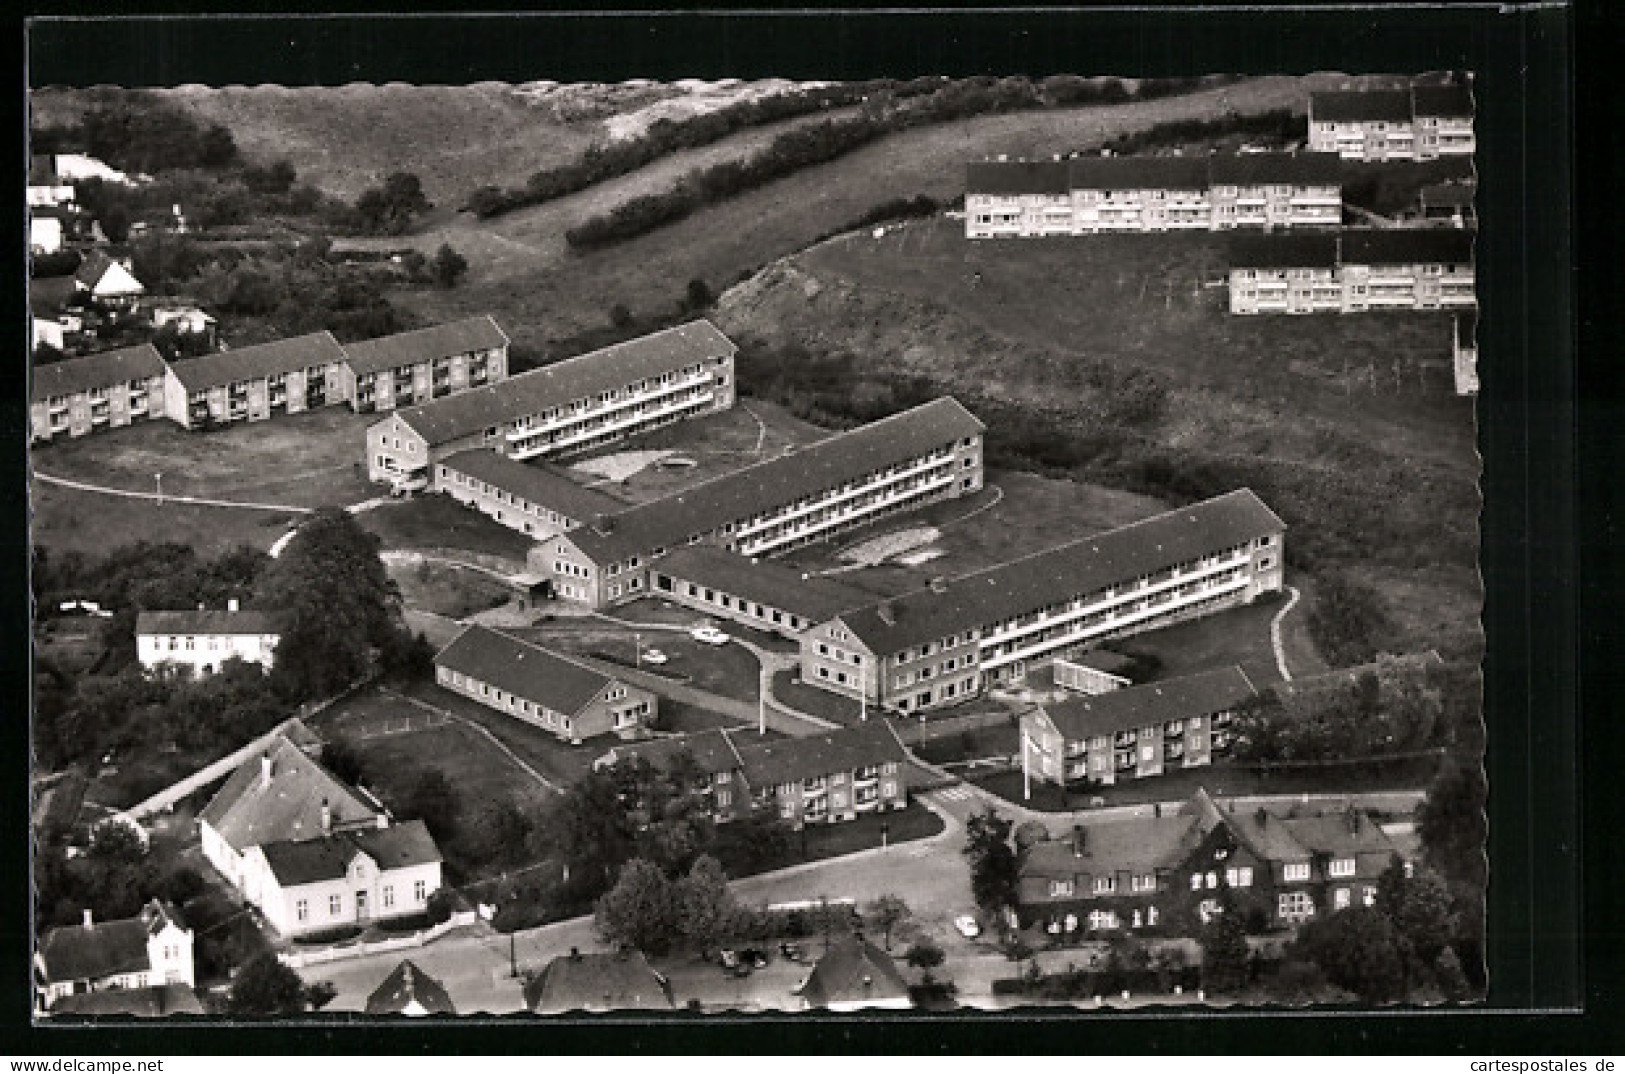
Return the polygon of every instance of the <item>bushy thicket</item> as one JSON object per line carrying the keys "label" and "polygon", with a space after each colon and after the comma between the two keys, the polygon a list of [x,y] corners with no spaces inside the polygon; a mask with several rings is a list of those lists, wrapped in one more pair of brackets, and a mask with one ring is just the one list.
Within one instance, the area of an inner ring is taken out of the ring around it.
{"label": "bushy thicket", "polygon": [[170,169],[227,167],[238,160],[238,151],[230,131],[220,124],[204,125],[150,93],[139,91],[107,92],[84,113],[79,123],[34,130],[30,139],[33,153],[85,153],[127,173],[153,173]]}
{"label": "bushy thicket", "polygon": [[1253,115],[1230,114],[1210,119],[1185,119],[1162,122],[1142,130],[1120,134],[1104,144],[1103,148],[1117,155],[1135,154],[1150,149],[1199,143],[1229,136],[1238,136],[1287,143],[1302,141],[1307,137],[1307,117],[1287,109],[1277,109]]}
{"label": "bushy thicket", "polygon": [[1443,157],[1430,161],[1402,162],[1345,162],[1342,166],[1344,178],[1343,194],[1345,203],[1382,215],[1389,216],[1418,208],[1420,189],[1432,184],[1470,180],[1475,176],[1470,158]]}

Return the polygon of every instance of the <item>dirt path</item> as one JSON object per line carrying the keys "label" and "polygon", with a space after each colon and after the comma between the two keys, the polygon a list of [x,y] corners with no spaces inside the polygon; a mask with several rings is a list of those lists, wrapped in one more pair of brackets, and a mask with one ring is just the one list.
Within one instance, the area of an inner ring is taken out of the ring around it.
{"label": "dirt path", "polygon": [[109,487],[57,477],[35,470],[33,478],[43,483],[60,487],[123,498],[151,501],[161,504],[167,502],[214,507],[287,513],[310,514],[314,512],[313,508],[295,505],[229,500],[181,495],[160,494],[156,492],[140,492]]}
{"label": "dirt path", "polygon": [[1293,677],[1287,662],[1282,636],[1282,624],[1286,616],[1300,601],[1300,591],[1294,587],[1287,585],[1286,590],[1290,598],[1271,620],[1270,629],[1272,650],[1280,673],[1284,681],[1291,682]]}

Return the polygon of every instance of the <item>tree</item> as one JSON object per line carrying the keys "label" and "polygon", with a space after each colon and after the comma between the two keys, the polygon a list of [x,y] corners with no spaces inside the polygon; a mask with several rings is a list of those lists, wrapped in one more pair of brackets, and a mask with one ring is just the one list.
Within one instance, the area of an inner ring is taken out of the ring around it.
{"label": "tree", "polygon": [[199,150],[201,165],[210,168],[220,168],[230,164],[237,158],[238,150],[230,131],[222,125],[216,124],[209,127],[202,138]]}
{"label": "tree", "polygon": [[685,308],[690,311],[701,311],[710,307],[715,301],[715,296],[708,284],[701,278],[691,278],[686,287],[684,302]]}
{"label": "tree", "polygon": [[1409,949],[1423,965],[1431,965],[1448,946],[1455,935],[1457,923],[1448,886],[1435,871],[1424,866],[1403,881],[1397,902],[1386,906],[1378,903],[1402,935]]}
{"label": "tree", "polygon": [[927,972],[943,964],[946,956],[942,947],[928,938],[915,941],[904,954],[904,960],[909,965]]}
{"label": "tree", "polygon": [[1210,920],[1202,929],[1199,939],[1202,955],[1201,971],[1204,988],[1218,994],[1234,993],[1241,990],[1247,984],[1249,951],[1243,924],[1235,913],[1221,913]]}
{"label": "tree", "polygon": [[131,222],[128,208],[123,203],[111,203],[97,217],[103,233],[110,243],[123,243],[128,238]]}
{"label": "tree", "polygon": [[672,899],[676,930],[689,945],[702,954],[708,951],[721,938],[734,909],[734,902],[728,887],[728,879],[720,864],[709,855],[697,858],[687,874],[672,885]]}
{"label": "tree", "polygon": [[893,894],[883,894],[870,903],[865,909],[870,924],[882,931],[885,949],[890,952],[893,931],[912,917],[912,910],[901,897]]}
{"label": "tree", "polygon": [[1374,907],[1355,907],[1338,912],[1326,918],[1312,921],[1300,932],[1297,942],[1299,949],[1320,968],[1334,985],[1354,993],[1366,1002],[1383,1002],[1400,998],[1405,992],[1407,981],[1404,940],[1387,916]]}
{"label": "tree", "polygon": [[513,798],[502,798],[480,804],[470,822],[459,825],[463,842],[472,856],[485,865],[503,869],[514,867],[523,861],[531,827],[530,819]]}
{"label": "tree", "polygon": [[420,179],[413,173],[395,172],[386,177],[382,185],[365,190],[358,198],[355,208],[362,225],[367,231],[397,234],[407,231],[416,217],[431,207],[422,190]]}
{"label": "tree", "polygon": [[990,916],[1002,916],[1002,911],[1014,903],[1019,877],[1019,859],[1010,844],[1011,822],[989,808],[981,813],[974,814],[966,821],[966,844],[963,851],[970,865],[972,893],[977,905]]}
{"label": "tree", "polygon": [[1442,768],[1417,811],[1417,832],[1427,859],[1458,893],[1482,892],[1487,878],[1487,824],[1484,812],[1487,796],[1484,774],[1477,759],[1461,758],[1453,761]]}
{"label": "tree", "polygon": [[233,981],[226,1006],[227,1013],[239,1017],[267,1017],[304,1013],[329,1001],[333,995],[330,985],[307,988],[296,973],[280,961],[274,953],[267,951],[257,956],[242,967]]}
{"label": "tree", "polygon": [[677,916],[673,886],[659,866],[635,857],[622,867],[615,886],[598,900],[595,917],[598,930],[607,941],[624,944],[650,954],[663,954],[669,947],[676,931]]}
{"label": "tree", "polygon": [[468,271],[468,261],[448,244],[441,244],[431,264],[431,272],[436,283],[443,288],[453,288]]}

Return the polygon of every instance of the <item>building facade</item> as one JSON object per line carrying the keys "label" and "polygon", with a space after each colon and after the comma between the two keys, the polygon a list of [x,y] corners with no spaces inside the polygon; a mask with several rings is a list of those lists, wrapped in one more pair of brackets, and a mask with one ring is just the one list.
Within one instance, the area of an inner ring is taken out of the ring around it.
{"label": "building facade", "polygon": [[495,383],[398,411],[367,430],[368,478],[382,483],[429,483],[431,466],[443,458],[469,449],[486,448],[515,459],[566,457],[679,421],[732,408],[735,396],[733,358],[738,348],[708,321],[700,320],[553,364]]}
{"label": "building facade", "polygon": [[533,547],[528,561],[533,572],[550,574],[557,596],[599,608],[643,597],[649,593],[649,567],[662,556],[684,546],[707,543],[750,557],[776,555],[820,541],[883,517],[974,492],[982,487],[982,423],[951,398],[942,398],[856,429],[840,433],[659,499],[632,507]]}
{"label": "building facade", "polygon": [[[118,427],[165,414],[164,382],[168,367],[151,343],[33,367],[30,390],[30,440],[40,442],[63,436],[78,437],[105,428]],[[56,345],[60,347],[60,333]]]}
{"label": "building facade", "polygon": [[346,358],[341,371],[342,395],[357,413],[379,412],[422,403],[502,381],[507,378],[509,338],[489,315],[346,345]]}
{"label": "building facade", "polygon": [[206,676],[219,672],[227,661],[236,658],[270,670],[281,631],[280,616],[270,612],[241,610],[234,598],[225,610],[165,611],[143,611],[138,614],[136,629],[138,658],[143,668],[152,672],[170,667],[188,678]]}
{"label": "building facade", "polygon": [[1076,157],[1065,160],[1005,160],[974,162],[967,166],[966,225],[968,238],[1016,237],[1246,228],[1336,227],[1341,223],[1342,199],[1338,157],[1322,153],[1265,153],[1200,157]]}
{"label": "building facade", "polygon": [[35,957],[35,970],[40,1002],[47,1008],[64,997],[113,990],[136,990],[168,985],[195,987],[193,951],[194,934],[174,906],[153,899],[133,918],[97,923],[89,910],[85,910],[83,925],[60,927],[45,933]]}
{"label": "building facade", "polygon": [[243,422],[263,421],[285,413],[298,413],[344,401],[342,372],[346,353],[329,331],[224,351],[170,364],[164,387],[165,415],[184,428],[196,430]]}
{"label": "building facade", "polygon": [[87,255],[74,274],[75,289],[102,307],[119,310],[134,310],[139,300],[145,293],[145,288],[134,275],[127,260],[115,260],[99,250]]}
{"label": "building facade", "polygon": [[243,860],[249,884],[258,894],[256,904],[279,935],[289,937],[425,913],[429,897],[441,887],[442,856],[421,820],[412,820],[384,827],[358,828],[328,833],[317,838],[271,842],[251,847]]}
{"label": "building facade", "polygon": [[1473,248],[1475,233],[1465,229],[1348,229],[1336,235],[1238,236],[1230,243],[1228,280],[1229,312],[1242,315],[1265,314],[1351,313],[1385,309],[1470,309],[1476,306]]}
{"label": "building facade", "polygon": [[1458,395],[1476,395],[1479,389],[1477,331],[1477,317],[1476,310],[1459,314],[1452,320],[1452,364],[1455,387]]}
{"label": "building facade", "polygon": [[740,625],[794,640],[804,631],[844,611],[864,605],[873,599],[871,594],[826,578],[810,578],[793,569],[770,561],[758,561],[714,545],[692,545],[658,558],[650,569],[649,595]]}
{"label": "building facade", "polygon": [[594,519],[626,508],[624,501],[578,484],[565,471],[540,462],[525,462],[485,449],[474,449],[446,457],[433,465],[430,488],[490,517],[501,524],[539,540],[574,529]]}
{"label": "building facade", "polygon": [[443,687],[573,743],[612,733],[621,738],[641,737],[658,718],[658,697],[651,692],[600,672],[575,659],[484,627],[470,626],[435,656],[436,681]]}
{"label": "building facade", "polygon": [[1311,93],[1308,108],[1308,138],[1310,151],[1336,154],[1344,159],[1381,162],[1432,159],[1473,154],[1476,145],[1473,126],[1474,110],[1471,87],[1464,85],[1416,85],[1411,88],[1331,91]]}
{"label": "building facade", "polygon": [[1241,490],[955,579],[939,579],[924,588],[836,617],[801,636],[801,681],[899,712],[913,712],[960,702],[989,687],[1021,680],[1032,664],[1122,636],[1235,607],[1283,588],[1285,524],[1248,489]]}

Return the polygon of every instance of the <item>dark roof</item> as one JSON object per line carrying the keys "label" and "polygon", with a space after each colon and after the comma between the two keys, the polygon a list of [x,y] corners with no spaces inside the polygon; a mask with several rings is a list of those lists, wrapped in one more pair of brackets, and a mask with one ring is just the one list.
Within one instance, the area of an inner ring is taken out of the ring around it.
{"label": "dark roof", "polygon": [[57,174],[54,154],[32,154],[30,160],[29,185],[57,185]]}
{"label": "dark roof", "polygon": [[820,1007],[836,1004],[876,1003],[909,999],[908,986],[890,956],[859,936],[850,936],[835,942],[818,961],[800,990],[800,994],[810,1006]]}
{"label": "dark roof", "polygon": [[1280,820],[1294,840],[1310,852],[1332,858],[1377,854],[1385,856],[1382,864],[1374,867],[1377,872],[1386,867],[1388,857],[1398,849],[1381,827],[1366,813],[1357,807],[1350,806],[1335,812],[1322,812],[1302,816],[1290,815]]}
{"label": "dark roof", "polygon": [[587,488],[571,478],[565,470],[545,463],[520,461],[488,449],[473,449],[448,456],[439,463],[533,503],[541,504],[576,521],[590,521],[597,515],[623,510],[628,506],[625,502],[607,494]]}
{"label": "dark roof", "polygon": [[28,290],[31,306],[37,315],[43,311],[53,317],[63,309],[67,301],[75,292],[75,279],[70,275],[34,278],[28,282]]}
{"label": "dark roof", "polygon": [[1418,85],[1413,88],[1414,113],[1418,116],[1469,118],[1474,115],[1474,104],[1470,86],[1456,84],[1452,85]]}
{"label": "dark roof", "polygon": [[758,561],[718,546],[703,544],[683,547],[656,561],[655,568],[675,578],[709,587],[755,602],[792,613],[815,622],[824,622],[840,613],[873,602],[873,594],[831,579],[805,576],[798,570],[773,561]]}
{"label": "dark roof", "polygon": [[601,564],[684,544],[692,536],[711,531],[726,523],[744,520],[940,447],[962,437],[980,434],[986,426],[951,397],[943,397],[869,424],[837,434],[689,488],[671,496],[641,504],[609,518],[610,528],[586,527],[568,534],[568,538],[584,555]]}
{"label": "dark roof", "polygon": [[758,789],[894,761],[906,761],[908,756],[890,723],[879,715],[867,722],[818,735],[755,742],[747,735],[730,736],[740,758],[747,783]]}
{"label": "dark roof", "polygon": [[84,257],[74,275],[76,281],[88,288],[93,288],[107,271],[115,265],[114,260],[101,250],[93,250]]}
{"label": "dark roof", "polygon": [[1073,594],[1095,591],[1258,536],[1285,531],[1285,525],[1251,490],[1245,488],[1091,537],[1035,553],[1023,558],[950,580],[942,589],[923,588],[838,617],[876,655],[888,655],[922,642],[1032,611]]}
{"label": "dark roof", "polygon": [[1043,705],[1042,709],[1067,740],[1075,740],[1229,710],[1258,693],[1240,666],[1231,666],[1163,681],[1089,696],[1073,697],[1060,702]]}
{"label": "dark roof", "polygon": [[1349,90],[1316,92],[1310,95],[1309,114],[1313,121],[1352,122],[1379,121],[1406,122],[1412,118],[1412,104],[1410,91],[1403,89],[1378,89],[1374,90]]}
{"label": "dark roof", "polygon": [[487,315],[350,344],[344,347],[348,365],[358,374],[428,362],[436,359],[507,346],[509,339],[491,316]]}
{"label": "dark roof", "polygon": [[1384,228],[1380,229],[1349,229],[1342,232],[1340,260],[1344,264],[1416,264],[1425,263],[1468,264],[1472,263],[1475,234],[1471,229],[1451,228]]}
{"label": "dark roof", "polygon": [[124,382],[162,376],[166,366],[158,351],[149,343],[137,346],[108,351],[32,367],[31,400],[40,401],[57,396],[71,395]]}
{"label": "dark roof", "polygon": [[49,1008],[52,1015],[160,1017],[185,1014],[201,1015],[206,1013],[195,992],[182,982],[135,989],[110,989],[62,996]]}
{"label": "dark roof", "polygon": [[148,939],[171,923],[185,931],[185,923],[174,907],[154,900],[144,906],[138,916],[93,924],[59,927],[46,934],[40,948],[47,982],[94,981],[119,974],[143,971],[150,968]]}
{"label": "dark roof", "polygon": [[200,609],[176,611],[143,611],[138,614],[136,632],[137,636],[157,634],[221,635],[258,635],[279,634],[282,627],[282,615],[274,611]]}
{"label": "dark roof", "polygon": [[1083,874],[1094,876],[1112,875],[1120,871],[1141,874],[1177,865],[1191,845],[1197,817],[1182,812],[1156,816],[1132,816],[1117,820],[1094,821],[1083,825],[1082,854],[1074,853],[1075,842],[1071,836],[1039,842],[1029,848],[1021,869],[1021,875],[1063,879]]}
{"label": "dark roof", "polygon": [[[267,750],[251,757],[233,773],[197,819],[200,824],[208,823],[238,853],[257,845],[319,837],[322,832],[322,801],[327,799],[335,827],[377,822],[378,812],[318,764],[285,734],[277,735]],[[267,785],[262,779],[262,760],[271,758],[271,779]]]}
{"label": "dark roof", "polygon": [[642,952],[627,951],[619,953],[573,954],[554,958],[543,970],[535,988],[537,997],[532,1008],[536,1013],[549,1014],[580,1010],[599,1011],[634,1009],[672,1009],[674,1005],[669,982],[653,970]]}
{"label": "dark roof", "polygon": [[483,626],[473,625],[466,629],[441,650],[434,660],[436,664],[472,677],[494,687],[568,715],[579,712],[611,683],[611,678],[569,657]]}
{"label": "dark roof", "polygon": [[1226,154],[1209,156],[1208,161],[1210,179],[1213,184],[1245,186],[1279,184],[1291,184],[1309,186],[1334,186],[1340,184],[1341,172],[1340,158],[1337,153],[1295,153]]}
{"label": "dark roof", "polygon": [[702,319],[555,363],[487,386],[398,411],[395,415],[432,444],[444,443],[483,429],[689,365],[699,360],[734,354],[738,348],[711,323]]}
{"label": "dark roof", "polygon": [[174,362],[171,369],[187,391],[192,392],[240,381],[257,379],[316,366],[330,365],[344,360],[345,353],[331,333],[324,331]]}
{"label": "dark roof", "polygon": [[1295,839],[1278,814],[1258,809],[1236,809],[1233,801],[1227,803],[1228,809],[1221,808],[1203,788],[1198,788],[1191,803],[1199,828],[1206,835],[1222,825],[1236,841],[1262,860],[1272,862],[1302,862],[1311,860],[1311,852]]}
{"label": "dark roof", "polygon": [[1334,233],[1303,233],[1281,234],[1238,232],[1229,237],[1227,243],[1228,262],[1231,268],[1335,268],[1338,260],[1338,239]]}
{"label": "dark roof", "polygon": [[723,729],[710,729],[704,731],[649,740],[633,744],[616,746],[610,753],[615,761],[640,759],[660,769],[669,766],[678,755],[686,752],[707,775],[741,768],[742,762],[729,733]]}
{"label": "dark roof", "polygon": [[1063,196],[1069,193],[1068,168],[1066,161],[1018,160],[1014,161],[984,161],[972,162],[967,165],[966,193],[1007,196],[1014,195],[1042,195]]}
{"label": "dark roof", "polygon": [[370,1015],[402,1014],[415,1004],[423,1014],[457,1014],[446,989],[435,979],[417,967],[409,960],[403,960],[381,983],[368,998],[365,1012]]}
{"label": "dark roof", "polygon": [[261,847],[272,873],[283,888],[343,878],[357,853],[365,853],[374,860],[382,871],[406,868],[442,860],[440,852],[421,820],[411,820],[383,828],[367,828],[341,832],[318,838],[267,843]]}
{"label": "dark roof", "polygon": [[1144,156],[1102,157],[1086,156],[1070,160],[1069,182],[1072,189],[1165,189],[1198,190],[1208,187],[1208,161],[1202,157]]}

